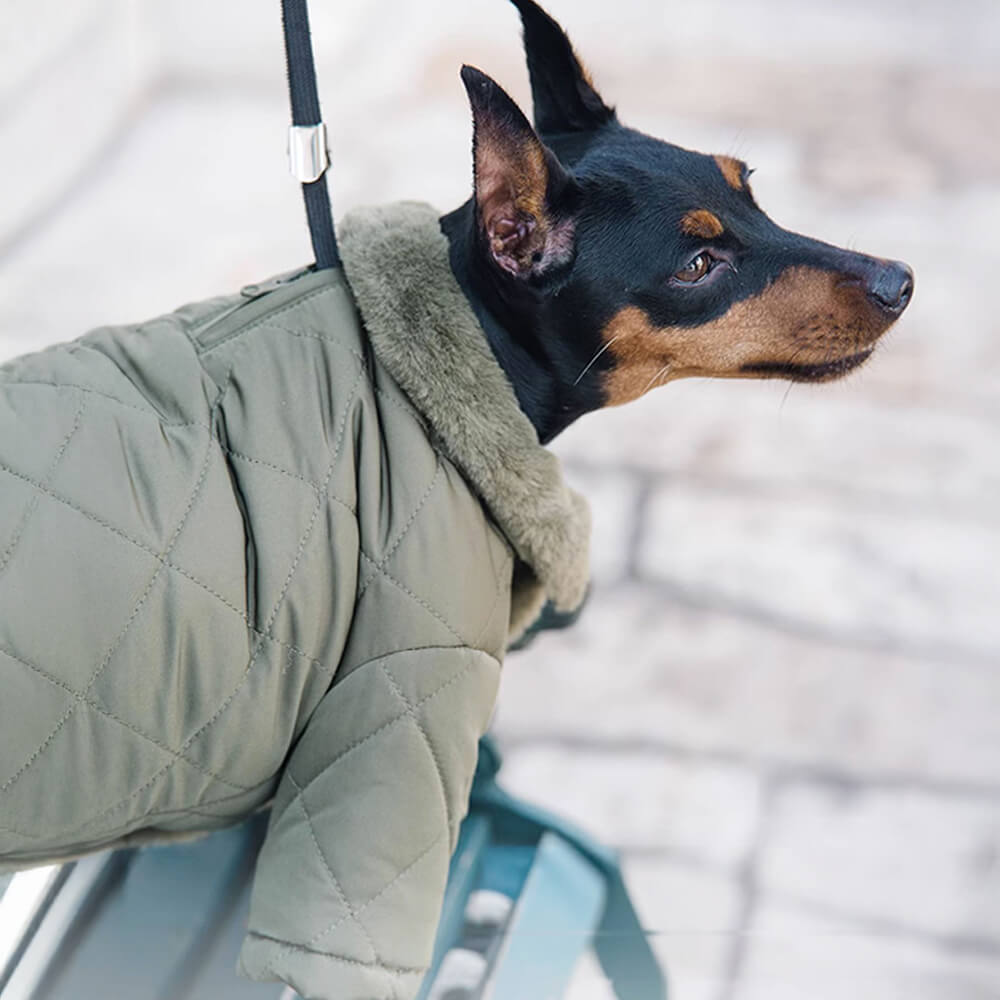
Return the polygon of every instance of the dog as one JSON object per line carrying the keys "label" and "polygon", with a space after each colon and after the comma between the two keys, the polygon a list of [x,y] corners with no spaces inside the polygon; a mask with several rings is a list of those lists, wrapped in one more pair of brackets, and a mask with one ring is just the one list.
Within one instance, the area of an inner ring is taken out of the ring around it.
{"label": "dog", "polygon": [[560,614],[578,610],[587,588],[588,514],[545,445],[584,413],[634,400],[662,383],[689,375],[830,381],[860,366],[912,298],[913,275],[905,265],[836,248],[780,229],[756,205],[745,163],[687,151],[626,127],[593,87],[560,26],[530,0],[514,0],[522,16],[536,128],[497,84],[471,66],[461,70],[473,116],[473,198],[451,213],[412,203],[351,213],[339,227],[343,269],[305,270],[129,327],[103,327],[74,342],[8,362],[0,372],[0,508],[8,514],[0,571],[0,873],[98,850],[205,833],[272,806],[258,862],[240,969],[252,979],[284,981],[303,995],[342,1000],[414,996],[427,968],[450,863],[507,647],[535,621],[546,601]]}
{"label": "dog", "polygon": [[535,128],[499,85],[475,67],[461,70],[474,120],[474,198],[442,220],[452,248],[452,266],[483,325],[492,348],[543,442],[548,442],[583,413],[632,401],[659,385],[681,377],[782,378],[804,382],[832,381],[861,366],[912,299],[914,278],[908,265],[842,249],[781,229],[757,206],[747,164],[729,156],[695,153],[626,127],[597,91],[560,25],[530,0],[513,0],[521,15],[533,101]]}

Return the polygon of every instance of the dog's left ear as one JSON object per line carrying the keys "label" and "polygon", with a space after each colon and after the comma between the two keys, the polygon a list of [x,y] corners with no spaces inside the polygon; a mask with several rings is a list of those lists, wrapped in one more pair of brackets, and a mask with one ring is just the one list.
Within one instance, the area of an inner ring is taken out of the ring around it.
{"label": "dog's left ear", "polygon": [[575,54],[570,40],[558,23],[531,0],[512,0],[522,18],[524,42],[533,98],[535,124],[542,135],[592,131],[615,119],[615,111],[604,103]]}
{"label": "dog's left ear", "polygon": [[521,278],[536,277],[573,257],[573,223],[568,213],[575,185],[554,154],[544,145],[514,101],[492,79],[473,67],[464,66],[461,75],[468,93],[474,120],[474,178],[476,207],[480,229],[489,254],[495,264],[510,275]]}

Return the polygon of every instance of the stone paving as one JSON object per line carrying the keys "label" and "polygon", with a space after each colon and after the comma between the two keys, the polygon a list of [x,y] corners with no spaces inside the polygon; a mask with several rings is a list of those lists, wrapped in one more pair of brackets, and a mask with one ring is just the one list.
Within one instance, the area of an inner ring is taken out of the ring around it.
{"label": "stone paving", "polygon": [[[689,4],[636,1],[551,0],[602,88],[628,122],[691,147],[738,154],[754,164],[757,199],[785,226],[910,262],[918,275],[914,304],[871,364],[843,384],[813,387],[768,383],[677,382],[626,408],[586,417],[555,443],[574,482],[593,500],[595,585],[589,608],[576,629],[543,638],[508,663],[497,721],[509,787],[568,816],[622,850],[630,884],[680,1000],[998,1000],[1000,988],[1000,322],[990,296],[1000,264],[1000,7],[992,0],[846,0],[835,5],[777,0]],[[0,204],[0,354],[16,354],[104,322],[138,319],[296,265],[308,255],[297,191],[283,172],[285,102],[276,18],[236,0],[135,4],[125,0],[37,0],[38,23],[59,25],[0,56],[0,154],[7,183]],[[524,101],[527,91],[514,12],[499,0],[361,3],[312,4],[326,107],[333,137],[335,206],[419,196],[447,208],[467,196],[470,123],[456,71],[463,60],[482,66]],[[609,995],[593,963],[583,962],[570,995],[579,1000]],[[0,13],[0,39],[26,14],[16,4]]]}

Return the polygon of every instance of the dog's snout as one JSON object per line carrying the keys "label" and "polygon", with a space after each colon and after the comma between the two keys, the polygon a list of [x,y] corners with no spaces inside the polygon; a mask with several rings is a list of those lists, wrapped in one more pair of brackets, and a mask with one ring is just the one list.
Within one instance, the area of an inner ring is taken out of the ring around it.
{"label": "dog's snout", "polygon": [[912,296],[914,280],[913,272],[906,264],[896,261],[888,261],[881,264],[870,276],[866,284],[866,290],[869,297],[883,310],[898,315],[906,308]]}

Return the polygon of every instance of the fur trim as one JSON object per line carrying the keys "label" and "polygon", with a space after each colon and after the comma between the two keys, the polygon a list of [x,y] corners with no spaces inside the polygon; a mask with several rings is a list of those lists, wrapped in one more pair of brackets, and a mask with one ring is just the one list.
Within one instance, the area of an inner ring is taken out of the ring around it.
{"label": "fur trim", "polygon": [[339,236],[345,270],[377,357],[432,426],[444,453],[465,474],[522,561],[514,572],[510,629],[512,640],[534,621],[548,597],[561,612],[575,610],[583,601],[588,580],[590,517],[587,502],[564,483],[559,460],[539,443],[535,429],[518,405],[514,391],[492,352],[481,327],[451,270],[448,241],[441,231],[438,212],[424,203],[403,203],[354,211],[341,222]]}

